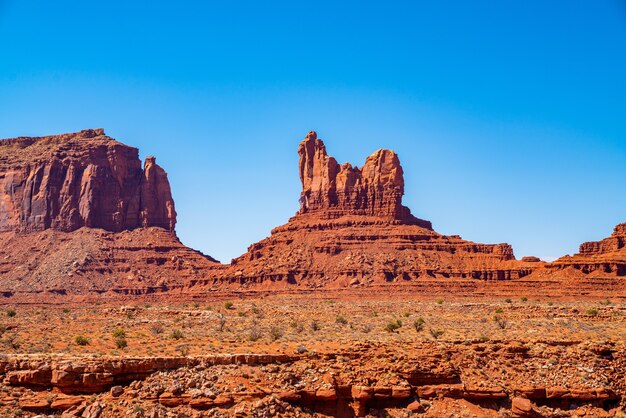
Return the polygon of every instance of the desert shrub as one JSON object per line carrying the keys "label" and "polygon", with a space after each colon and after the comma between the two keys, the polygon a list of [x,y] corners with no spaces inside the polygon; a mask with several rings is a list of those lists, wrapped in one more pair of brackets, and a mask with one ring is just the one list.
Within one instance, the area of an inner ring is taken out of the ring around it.
{"label": "desert shrub", "polygon": [[392,333],[402,327],[402,322],[399,320],[395,320],[397,321],[392,321],[386,324],[385,329],[388,332]]}
{"label": "desert shrub", "polygon": [[414,321],[413,326],[417,332],[421,332],[426,321],[421,317]]}
{"label": "desert shrub", "polygon": [[126,336],[124,329],[120,328],[117,328],[113,333],[113,337],[118,338],[122,338]]}
{"label": "desert shrub", "polygon": [[197,309],[200,307],[200,304],[196,302],[196,303],[193,304],[193,306],[196,310]]}
{"label": "desert shrub", "polygon": [[290,327],[294,329],[297,333],[301,333],[304,329],[304,327],[301,322],[297,321],[293,321],[290,323]]}
{"label": "desert shrub", "polygon": [[123,349],[127,347],[127,340],[123,337],[118,337],[116,340],[116,347],[119,349]]}
{"label": "desert shrub", "polygon": [[546,304],[549,306],[553,306],[554,304],[554,302],[550,301]]}
{"label": "desert shrub", "polygon": [[590,316],[597,316],[598,314],[598,310],[594,309],[588,309],[586,312],[587,315]]}
{"label": "desert shrub", "polygon": [[224,329],[226,324],[226,318],[222,315],[221,314],[218,318],[218,330],[219,332],[223,332]]}
{"label": "desert shrub", "polygon": [[442,334],[443,336],[444,331],[442,330],[436,330],[432,328],[430,328],[429,331],[430,335],[435,339],[438,339]]}
{"label": "desert shrub", "polygon": [[364,333],[368,333],[372,331],[373,327],[371,324],[365,324],[363,327],[363,331]]}
{"label": "desert shrub", "polygon": [[493,318],[494,321],[500,329],[505,329],[507,326],[507,321],[498,315],[495,315]]}
{"label": "desert shrub", "polygon": [[442,299],[438,299],[437,298],[436,303],[440,305],[444,303],[444,300]]}
{"label": "desert shrub", "polygon": [[260,339],[261,335],[261,332],[259,328],[255,325],[253,325],[250,330],[248,337],[248,340],[254,342]]}
{"label": "desert shrub", "polygon": [[232,309],[234,305],[233,302],[228,301],[224,303],[224,308],[228,310]]}
{"label": "desert shrub", "polygon": [[85,346],[89,344],[89,339],[86,337],[81,335],[75,337],[75,343],[80,346]]}
{"label": "desert shrub", "polygon": [[275,341],[281,338],[284,334],[283,330],[280,328],[275,326],[270,329],[270,337],[272,341]]}
{"label": "desert shrub", "polygon": [[523,302],[527,302],[528,300],[528,298],[526,297],[522,297],[521,300]]}
{"label": "desert shrub", "polygon": [[16,313],[15,309],[8,309],[6,312],[7,316],[11,317],[15,317],[16,315]]}
{"label": "desert shrub", "polygon": [[404,312],[403,315],[403,317],[408,317],[410,316],[410,312]]}
{"label": "desert shrub", "polygon": [[479,338],[479,341],[482,342],[486,342],[490,340],[490,338],[489,337],[485,335],[481,335]]}
{"label": "desert shrub", "polygon": [[320,325],[319,321],[315,320],[312,320],[311,323],[311,330],[315,332],[320,330],[321,329],[321,325]]}
{"label": "desert shrub", "polygon": [[173,330],[170,334],[170,338],[173,339],[178,340],[184,338],[182,331],[178,330]]}
{"label": "desert shrub", "polygon": [[607,306],[612,304],[612,302],[608,299],[604,300],[606,301],[601,301],[600,304],[603,305]]}
{"label": "desert shrub", "polygon": [[495,311],[496,314],[501,314],[503,313],[503,309],[501,308],[496,308]]}
{"label": "desert shrub", "polygon": [[236,314],[240,317],[246,317],[247,315],[245,311],[240,311]]}
{"label": "desert shrub", "polygon": [[159,335],[163,333],[164,332],[164,328],[162,324],[157,323],[150,326],[150,332],[154,335]]}
{"label": "desert shrub", "polygon": [[505,302],[510,304],[511,302],[512,304],[512,300],[510,298],[506,298],[505,301]]}
{"label": "desert shrub", "polygon": [[66,308],[65,308],[61,311],[66,314],[70,312],[70,309]]}
{"label": "desert shrub", "polygon": [[336,319],[336,323],[341,325],[345,325],[349,322],[348,321],[343,315],[337,315]]}

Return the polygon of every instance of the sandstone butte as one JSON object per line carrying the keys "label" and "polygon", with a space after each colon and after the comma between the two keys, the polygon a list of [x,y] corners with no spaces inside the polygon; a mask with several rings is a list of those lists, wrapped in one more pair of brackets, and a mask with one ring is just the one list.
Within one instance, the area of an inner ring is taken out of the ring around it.
{"label": "sandstone butte", "polygon": [[145,293],[157,290],[166,290],[198,275],[198,271],[216,263],[211,259],[182,245],[175,235],[176,213],[166,172],[156,162],[155,157],[148,157],[142,166],[137,149],[123,144],[105,135],[103,129],[91,129],[75,133],[37,138],[19,137],[0,141],[0,240],[3,244],[0,250],[0,289],[6,297],[18,293],[23,295],[58,294]]}
{"label": "sandstone butte", "polygon": [[[496,287],[504,283],[528,287],[538,280],[555,284],[561,277],[579,280],[576,286],[586,284],[599,290],[624,290],[624,284],[610,278],[626,275],[625,224],[617,226],[613,235],[599,243],[583,243],[579,254],[547,264],[532,256],[516,260],[510,244],[482,244],[435,232],[430,222],[415,217],[402,203],[405,177],[398,157],[393,151],[381,149],[369,156],[361,167],[337,163],[314,132],[310,132],[298,147],[301,186],[300,211],[285,224],[274,229],[269,237],[250,246],[247,252],[228,265],[218,264],[215,260],[181,244],[175,233],[176,213],[167,175],[151,156],[141,166],[137,150],[106,136],[101,128],[76,133],[36,138],[26,137],[0,140],[0,241],[0,292],[6,297],[82,295],[87,296],[135,295],[168,292],[185,292],[269,290],[293,291],[316,289],[356,289],[372,287],[424,286],[426,292],[434,279],[442,283],[465,283],[456,290]],[[595,284],[602,277],[602,287]]]}

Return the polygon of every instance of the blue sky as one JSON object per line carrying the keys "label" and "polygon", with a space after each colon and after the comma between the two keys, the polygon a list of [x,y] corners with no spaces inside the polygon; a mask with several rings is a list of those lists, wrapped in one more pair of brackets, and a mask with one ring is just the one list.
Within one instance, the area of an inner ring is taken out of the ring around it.
{"label": "blue sky", "polygon": [[97,127],[123,142],[140,148],[141,156],[154,155],[169,174],[179,215],[178,234],[183,242],[227,262],[293,215],[298,206],[297,144],[309,130],[316,130],[338,161],[361,165],[367,155],[381,147],[398,151],[405,171],[406,204],[418,216],[432,221],[437,231],[487,243],[510,242],[518,256],[533,255],[550,258],[577,251],[579,243],[608,236],[615,224],[626,221],[626,1],[420,1],[212,2],[109,1],[105,2],[0,0],[0,137],[53,134]]}

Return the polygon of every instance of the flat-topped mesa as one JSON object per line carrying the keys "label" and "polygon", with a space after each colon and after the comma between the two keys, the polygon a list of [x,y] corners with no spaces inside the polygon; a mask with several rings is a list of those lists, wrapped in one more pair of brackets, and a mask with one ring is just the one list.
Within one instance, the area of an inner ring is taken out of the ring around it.
{"label": "flat-topped mesa", "polygon": [[176,214],[166,172],[156,164],[154,157],[148,157],[142,170],[137,149],[123,144],[105,135],[103,129],[92,129],[75,133],[42,137],[24,137],[0,140],[0,231],[32,232],[52,229],[69,232],[84,227],[99,228],[114,232],[152,226],[174,231],[176,220]]}
{"label": "flat-topped mesa", "polygon": [[333,157],[327,155],[326,148],[322,140],[318,139],[316,132],[311,131],[299,145],[299,170],[302,187],[300,199],[301,208],[299,214],[313,213],[324,219],[332,219],[347,215],[360,215],[387,218],[409,224],[416,224],[429,229],[432,228],[430,222],[421,220],[413,216],[408,208],[402,205],[402,197],[404,193],[403,171],[398,157],[392,150],[380,149],[366,159],[365,164],[360,168],[347,163],[339,165]]}

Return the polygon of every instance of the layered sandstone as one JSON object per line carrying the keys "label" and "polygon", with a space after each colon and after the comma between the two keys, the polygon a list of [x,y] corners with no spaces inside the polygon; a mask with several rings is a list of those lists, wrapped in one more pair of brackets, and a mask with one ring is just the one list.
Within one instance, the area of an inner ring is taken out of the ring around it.
{"label": "layered sandstone", "polygon": [[101,128],[69,134],[41,137],[20,137],[0,141],[0,231],[30,232],[51,229],[69,232],[83,227],[98,228],[115,232],[137,228],[154,226],[173,231],[176,223],[176,214],[166,173],[155,161],[154,157],[148,157],[142,170],[137,149],[120,143],[105,135]]}
{"label": "layered sandstone", "polygon": [[555,269],[572,268],[586,274],[592,274],[596,276],[626,276],[626,222],[616,226],[611,236],[600,241],[594,242],[586,242],[580,245],[579,253],[572,256],[565,256],[557,260],[550,264],[551,269]]}
{"label": "layered sandstone", "polygon": [[415,280],[427,278],[465,278],[491,280],[503,280],[523,277],[533,269],[537,263],[516,261],[511,246],[507,244],[480,244],[464,240],[458,236],[444,236],[434,231],[430,222],[416,218],[402,203],[404,188],[403,171],[397,155],[391,150],[378,150],[368,158],[362,167],[355,167],[347,163],[339,166],[334,158],[327,154],[325,144],[311,131],[299,145],[299,170],[302,186],[300,210],[287,224],[274,229],[269,237],[249,247],[248,252],[233,262],[224,279],[229,282],[249,286],[261,283],[268,283],[280,286],[295,284],[311,287],[332,287],[361,286],[379,283],[410,283]]}
{"label": "layered sandstone", "polygon": [[317,138],[317,134],[312,130],[300,144],[298,149],[300,178],[302,183],[302,190],[300,198],[301,214],[313,214],[322,219],[332,219],[347,215],[373,216],[421,226],[428,229],[432,228],[430,222],[415,218],[407,207],[402,205],[402,197],[404,193],[404,184],[403,171],[398,157],[392,150],[380,149],[367,158],[364,165],[360,168],[347,163],[340,166],[332,156],[328,156],[323,141]]}
{"label": "layered sandstone", "polygon": [[45,297],[49,299],[62,295],[141,294],[184,288],[217,265],[214,260],[181,244],[175,233],[176,213],[166,172],[156,162],[155,157],[148,157],[142,167],[137,149],[121,143],[105,135],[102,128],[67,134],[34,138],[24,137],[0,140],[0,243],[0,293],[6,297],[31,298]]}

